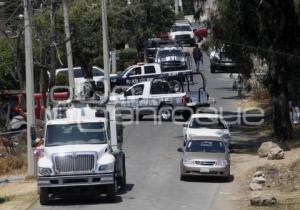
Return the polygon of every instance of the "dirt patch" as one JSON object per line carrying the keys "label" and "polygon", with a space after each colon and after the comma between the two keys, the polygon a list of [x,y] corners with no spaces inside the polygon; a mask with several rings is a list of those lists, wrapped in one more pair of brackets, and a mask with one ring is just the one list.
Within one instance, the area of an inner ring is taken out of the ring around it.
{"label": "dirt patch", "polygon": [[[233,154],[232,157],[233,172],[235,180],[231,187],[228,198],[234,203],[235,203],[236,209],[251,210],[259,209],[262,210],[277,209],[284,210],[282,209],[293,210],[300,209],[300,149],[298,148],[284,153],[286,154],[285,159],[272,161],[265,158],[260,158],[256,155],[242,154]],[[268,194],[274,195],[277,199],[277,205],[270,207],[254,207],[250,205],[250,200],[251,192],[249,189],[249,184],[253,177],[253,175],[257,170],[263,171],[267,180],[264,188],[262,192]]]}
{"label": "dirt patch", "polygon": [[15,156],[9,156],[2,158],[0,158],[0,176],[2,175],[11,174],[24,173],[26,169],[27,165],[27,158],[25,154],[21,154],[23,155]]}
{"label": "dirt patch", "polygon": [[37,186],[36,181],[32,180],[28,180],[20,183],[12,183],[1,185],[0,186],[1,187],[0,194],[0,210],[13,210],[17,209],[20,210],[24,210],[28,208],[37,198]]}

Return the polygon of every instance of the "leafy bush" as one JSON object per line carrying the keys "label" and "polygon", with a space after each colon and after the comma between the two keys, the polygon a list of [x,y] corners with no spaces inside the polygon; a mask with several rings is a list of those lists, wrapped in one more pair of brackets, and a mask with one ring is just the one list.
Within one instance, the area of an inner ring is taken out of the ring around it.
{"label": "leafy bush", "polygon": [[0,175],[8,174],[14,171],[25,170],[27,162],[26,164],[26,161],[27,159],[25,154],[21,154],[23,155],[15,156],[8,156],[0,159]]}
{"label": "leafy bush", "polygon": [[137,50],[133,48],[129,48],[127,49],[121,50],[119,54],[119,59],[117,63],[117,67],[118,71],[122,71],[126,69],[128,67],[136,63],[137,59]]}

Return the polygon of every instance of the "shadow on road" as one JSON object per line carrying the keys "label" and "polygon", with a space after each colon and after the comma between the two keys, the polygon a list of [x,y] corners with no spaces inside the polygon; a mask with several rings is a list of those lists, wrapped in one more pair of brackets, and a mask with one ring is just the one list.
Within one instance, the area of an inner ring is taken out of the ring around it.
{"label": "shadow on road", "polygon": [[[107,204],[111,203],[105,196],[91,195],[84,195],[80,194],[74,195],[75,194],[72,195],[64,196],[61,198],[55,198],[51,199],[49,205],[52,206],[63,206],[82,205],[92,205]],[[122,198],[120,196],[116,196],[116,200],[112,203],[120,203],[122,202]]]}
{"label": "shadow on road", "polygon": [[[50,206],[63,206],[82,205],[91,205],[108,204],[112,203],[108,200],[105,195],[99,195],[95,193],[70,193],[72,194],[68,194],[62,195],[58,197],[50,197]],[[112,202],[115,203],[121,203],[123,200],[121,196],[132,190],[134,188],[134,184],[127,184],[125,189],[121,191],[118,191],[115,202]]]}
{"label": "shadow on road", "polygon": [[234,180],[234,175],[231,175],[229,179],[222,177],[217,177],[201,176],[196,176],[188,177],[183,181],[188,182],[199,182],[216,183],[226,183],[233,182]]}
{"label": "shadow on road", "polygon": [[128,192],[132,191],[133,187],[134,189],[134,184],[126,184],[126,189],[122,190],[121,190],[117,193],[120,195],[126,194]]}

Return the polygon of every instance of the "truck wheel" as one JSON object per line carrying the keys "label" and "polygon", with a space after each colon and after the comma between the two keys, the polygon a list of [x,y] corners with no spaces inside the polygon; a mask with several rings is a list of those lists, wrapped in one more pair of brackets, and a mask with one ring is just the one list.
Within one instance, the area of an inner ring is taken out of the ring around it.
{"label": "truck wheel", "polygon": [[107,194],[107,198],[109,202],[115,202],[117,189],[117,183],[118,182],[114,181],[114,184],[108,185]]}
{"label": "truck wheel", "polygon": [[45,189],[41,188],[40,191],[40,204],[43,205],[47,205],[49,202],[49,194],[48,189]]}
{"label": "truck wheel", "polygon": [[184,121],[188,121],[191,115],[190,113],[183,113],[182,116],[184,119]]}
{"label": "truck wheel", "polygon": [[123,175],[124,176],[120,177],[119,182],[120,190],[125,190],[126,188],[126,172],[125,159],[125,155],[122,161],[123,161],[122,169],[123,171]]}
{"label": "truck wheel", "polygon": [[186,176],[181,174],[180,177],[181,182],[182,181],[186,181],[187,179],[187,177]]}
{"label": "truck wheel", "polygon": [[211,73],[215,73],[216,71],[215,67],[213,66],[209,67],[211,68]]}
{"label": "truck wheel", "polygon": [[172,107],[170,106],[165,105],[161,107],[159,111],[160,116],[161,120],[166,121],[171,121],[172,119]]}

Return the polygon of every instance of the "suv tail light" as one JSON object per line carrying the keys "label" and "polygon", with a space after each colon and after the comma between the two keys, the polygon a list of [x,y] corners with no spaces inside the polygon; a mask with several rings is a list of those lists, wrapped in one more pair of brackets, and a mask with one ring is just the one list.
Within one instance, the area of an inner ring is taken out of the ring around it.
{"label": "suv tail light", "polygon": [[184,105],[190,102],[191,102],[191,100],[189,96],[184,95],[183,97],[182,95],[182,102]]}

